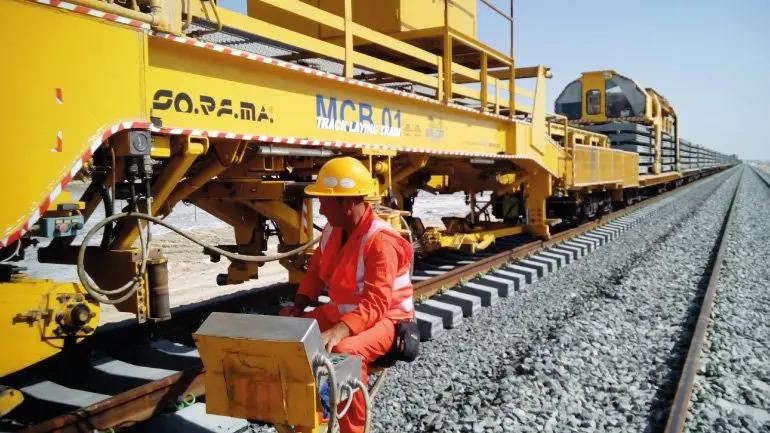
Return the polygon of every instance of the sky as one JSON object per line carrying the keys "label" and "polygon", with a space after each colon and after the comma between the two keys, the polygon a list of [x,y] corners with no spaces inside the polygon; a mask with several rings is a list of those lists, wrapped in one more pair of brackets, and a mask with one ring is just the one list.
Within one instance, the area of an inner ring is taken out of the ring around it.
{"label": "sky", "polygon": [[[585,71],[611,69],[634,79],[644,86],[654,88],[671,102],[679,116],[681,137],[724,153],[734,153],[743,159],[770,160],[770,0],[648,0],[642,1],[610,0],[516,0],[515,5],[515,61],[517,66],[544,65],[551,68],[554,77],[548,82],[548,108],[553,111],[553,101],[565,86]],[[508,31],[503,22],[487,13],[480,13],[478,38],[492,46],[507,51]],[[245,0],[220,0],[219,5],[243,12]],[[506,9],[507,0],[492,0]]]}

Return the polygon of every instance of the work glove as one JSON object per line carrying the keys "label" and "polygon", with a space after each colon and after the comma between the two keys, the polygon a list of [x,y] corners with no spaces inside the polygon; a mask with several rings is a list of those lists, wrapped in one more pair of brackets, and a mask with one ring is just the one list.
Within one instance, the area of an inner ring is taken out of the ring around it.
{"label": "work glove", "polygon": [[312,300],[308,297],[304,295],[298,294],[295,298],[293,306],[286,307],[280,310],[279,313],[280,316],[295,317],[299,317],[303,314],[306,307],[311,304]]}

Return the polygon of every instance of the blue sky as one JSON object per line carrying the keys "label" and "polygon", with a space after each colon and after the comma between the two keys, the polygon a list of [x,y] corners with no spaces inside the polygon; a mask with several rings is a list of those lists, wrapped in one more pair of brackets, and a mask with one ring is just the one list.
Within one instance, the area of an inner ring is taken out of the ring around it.
{"label": "blue sky", "polygon": [[[518,66],[541,64],[551,67],[554,77],[548,83],[548,107],[552,110],[553,100],[565,85],[579,77],[581,71],[611,69],[633,78],[646,87],[653,87],[669,99],[679,114],[681,136],[724,153],[735,153],[744,159],[770,159],[770,0],[647,0],[643,1],[603,0],[576,1],[572,0],[516,0],[515,5],[515,60]],[[501,22],[483,15],[479,24],[479,38],[496,47],[506,49],[507,31]],[[221,6],[243,11],[245,0],[219,0]],[[495,0],[499,4],[505,4],[507,0]]]}

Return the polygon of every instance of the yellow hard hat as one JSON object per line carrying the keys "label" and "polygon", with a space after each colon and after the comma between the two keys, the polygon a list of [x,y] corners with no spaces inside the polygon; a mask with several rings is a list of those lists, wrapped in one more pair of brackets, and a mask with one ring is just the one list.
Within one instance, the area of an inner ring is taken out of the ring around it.
{"label": "yellow hard hat", "polygon": [[340,197],[351,196],[362,196],[373,195],[375,191],[375,181],[372,177],[368,169],[357,159],[350,157],[339,157],[327,161],[321,168],[317,176],[315,183],[307,186],[304,190],[307,195],[316,196],[336,196]]}

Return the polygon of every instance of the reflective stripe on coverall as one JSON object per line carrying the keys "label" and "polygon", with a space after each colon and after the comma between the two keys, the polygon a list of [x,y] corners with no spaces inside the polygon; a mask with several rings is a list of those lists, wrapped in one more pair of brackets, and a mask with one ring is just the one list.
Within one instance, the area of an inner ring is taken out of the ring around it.
{"label": "reflective stripe on coverall", "polygon": [[[393,344],[396,321],[413,318],[412,287],[409,275],[412,257],[412,246],[386,223],[375,215],[370,205],[364,215],[343,246],[342,241],[342,229],[326,226],[322,234],[321,244],[312,257],[307,273],[297,292],[316,300],[323,289],[327,288],[331,302],[312,311],[304,316],[316,319],[322,332],[342,321],[348,326],[351,335],[335,345],[334,352],[361,356],[363,361],[362,382],[367,383],[366,365],[388,352]],[[346,433],[363,432],[365,412],[363,397],[356,392],[347,415],[340,420],[341,432]]]}

